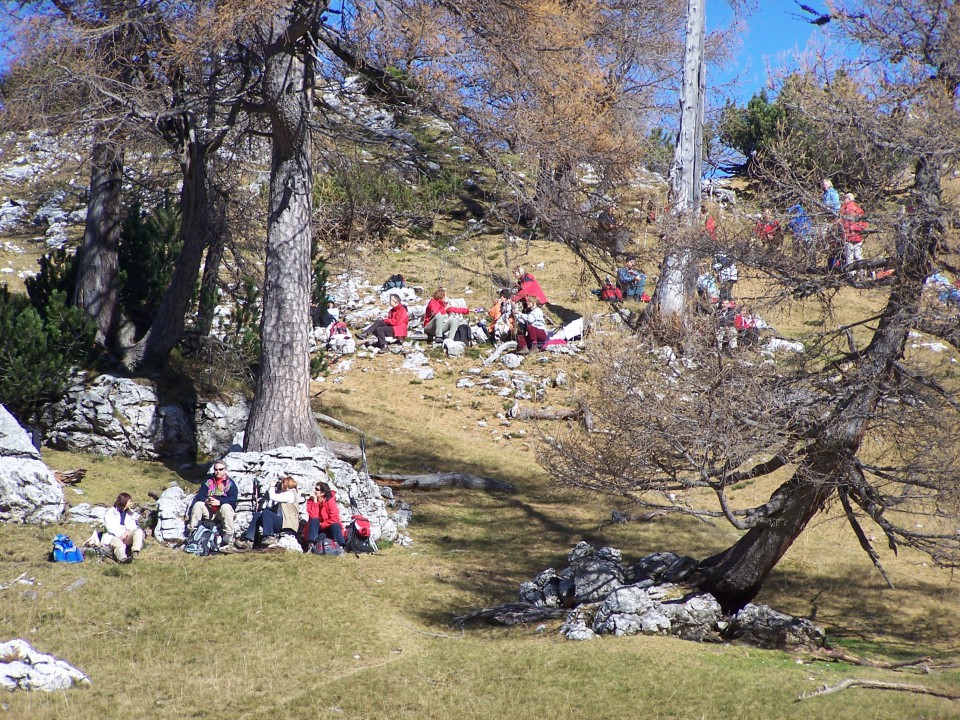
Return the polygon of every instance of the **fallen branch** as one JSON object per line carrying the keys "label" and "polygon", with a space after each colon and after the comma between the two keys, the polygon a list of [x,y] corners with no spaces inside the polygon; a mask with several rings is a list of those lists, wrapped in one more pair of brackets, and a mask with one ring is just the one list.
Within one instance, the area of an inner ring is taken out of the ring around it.
{"label": "fallen branch", "polygon": [[57,481],[64,485],[72,485],[80,483],[83,479],[87,470],[83,468],[79,468],[74,470],[60,471],[54,471],[54,476]]}
{"label": "fallen branch", "polygon": [[520,407],[519,403],[515,403],[508,413],[509,417],[520,420],[548,420],[555,421],[562,420],[579,419],[583,418],[583,414],[582,410],[563,409],[557,410]]}
{"label": "fallen branch", "polygon": [[541,607],[522,602],[514,602],[488,608],[479,609],[453,619],[454,624],[460,627],[469,622],[485,621],[496,624],[511,625],[536,622],[552,619],[565,618],[569,611],[569,609]]}
{"label": "fallen branch", "polygon": [[329,426],[359,435],[365,436],[367,442],[376,445],[389,445],[388,442],[379,437],[367,434],[359,428],[322,413],[314,412],[312,416],[319,422]]}
{"label": "fallen branch", "polygon": [[892,662],[862,658],[852,655],[841,649],[835,648],[825,648],[817,651],[810,659],[818,661],[843,662],[860,666],[874,668],[892,670],[922,666],[928,671],[933,662],[932,658],[924,657],[911,660]]}
{"label": "fallen branch", "polygon": [[371,473],[371,478],[380,484],[395,488],[408,489],[433,489],[452,486],[489,491],[497,491],[511,493],[515,491],[515,486],[507,482],[491,478],[455,472],[444,472],[442,473],[409,475],[401,474],[381,474]]}
{"label": "fallen branch", "polygon": [[846,679],[835,685],[830,686],[826,685],[815,691],[801,693],[797,698],[797,702],[808,699],[837,692],[852,687],[862,687],[868,689],[890,690],[930,695],[951,700],[960,700],[960,695],[952,694],[918,685],[895,683],[854,678]]}

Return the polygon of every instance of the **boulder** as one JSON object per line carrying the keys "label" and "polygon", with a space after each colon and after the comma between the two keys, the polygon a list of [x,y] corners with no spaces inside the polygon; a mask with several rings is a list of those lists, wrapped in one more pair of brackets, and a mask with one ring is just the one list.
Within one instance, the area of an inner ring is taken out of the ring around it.
{"label": "boulder", "polygon": [[779,612],[767,606],[748,604],[733,617],[724,631],[724,639],[741,641],[759,647],[781,649],[789,649],[804,648],[810,650],[826,647],[826,637],[823,629],[804,618],[799,618]]}
{"label": "boulder", "polygon": [[157,523],[154,529],[154,535],[159,542],[177,542],[184,539],[185,523],[185,516],[188,505],[188,496],[182,488],[175,484],[171,484],[160,496],[157,503]]}
{"label": "boulder", "polygon": [[88,382],[78,382],[70,387],[62,400],[45,408],[41,421],[46,433],[46,442],[57,449],[86,452],[111,456],[118,455],[143,459],[179,459],[193,456],[196,450],[196,438],[188,413],[178,405],[159,403],[154,385],[109,375],[101,375]]}
{"label": "boulder", "polygon": [[5,521],[37,523],[57,522],[63,514],[65,505],[63,489],[50,470],[41,460],[39,451],[34,447],[28,434],[4,406],[0,405],[0,520]]}
{"label": "boulder", "polygon": [[[377,542],[397,540],[399,533],[395,521],[388,516],[386,505],[379,488],[367,475],[361,475],[348,464],[338,459],[325,448],[309,448],[300,445],[293,447],[283,447],[261,453],[247,452],[231,452],[223,458],[231,478],[237,483],[241,499],[253,497],[254,482],[268,487],[284,476],[296,478],[303,501],[311,492],[318,481],[328,482],[337,492],[337,499],[342,520],[345,526],[355,511],[370,519],[372,539]],[[251,518],[251,509],[248,502],[238,508],[236,525],[238,534],[247,528]],[[357,505],[357,511],[351,509],[351,497]],[[305,520],[305,508],[301,504],[301,517]]]}
{"label": "boulder", "polygon": [[228,452],[240,449],[238,442],[238,434],[244,430],[248,418],[250,405],[243,395],[235,395],[228,401],[216,400],[198,403],[195,411],[196,447],[198,454],[209,457],[218,457]]}
{"label": "boulder", "polygon": [[627,572],[623,564],[620,551],[607,546],[595,551],[587,542],[580,542],[568,556],[569,567],[564,571],[572,581],[576,603],[589,603],[601,600],[618,587],[626,584]]}
{"label": "boulder", "polygon": [[75,685],[90,685],[90,680],[86,675],[67,663],[52,656],[37,652],[25,640],[15,639],[10,641],[0,644],[0,688],[11,690],[43,691],[50,692],[68,689]]}

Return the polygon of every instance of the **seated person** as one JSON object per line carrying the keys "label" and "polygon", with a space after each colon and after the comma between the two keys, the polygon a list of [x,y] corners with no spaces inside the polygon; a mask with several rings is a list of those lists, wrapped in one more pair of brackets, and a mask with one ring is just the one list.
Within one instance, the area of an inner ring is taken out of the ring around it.
{"label": "seated person", "polygon": [[517,303],[521,302],[524,298],[532,296],[536,298],[541,305],[547,305],[548,301],[543,290],[533,275],[526,272],[522,266],[517,266],[514,271],[514,275],[517,281],[515,294],[511,298],[512,302]]}
{"label": "seated person", "polygon": [[308,520],[303,532],[309,548],[319,540],[322,533],[342,546],[346,544],[344,529],[340,519],[339,507],[336,501],[336,493],[326,482],[318,482],[315,487],[313,495],[307,499],[306,508]]}
{"label": "seated person", "polygon": [[639,301],[642,297],[644,293],[646,281],[646,276],[641,269],[635,269],[635,259],[631,257],[627,259],[625,266],[619,269],[617,273],[617,284],[621,290],[625,299],[629,300],[634,299]]}
{"label": "seated person", "polygon": [[113,556],[118,562],[126,564],[132,562],[139,554],[143,546],[144,533],[137,525],[136,516],[132,509],[132,499],[130,494],[123,492],[118,495],[113,506],[106,511],[103,521],[105,530],[99,539],[100,546],[111,549]]}
{"label": "seated person", "polygon": [[771,210],[764,210],[761,218],[756,225],[754,233],[756,237],[768,247],[772,248],[780,245],[783,238],[783,232],[779,221],[774,218]]}
{"label": "seated person", "polygon": [[509,291],[505,290],[500,290],[497,301],[489,309],[488,314],[492,321],[489,334],[497,344],[514,339],[516,335],[514,320],[512,313],[512,304]]}
{"label": "seated person", "polygon": [[525,311],[518,312],[518,318],[523,324],[523,332],[518,331],[518,349],[520,353],[527,353],[531,349],[542,349],[544,344],[547,340],[547,335],[545,319],[543,312],[536,297],[530,296],[524,300]]}
{"label": "seated person", "polygon": [[278,543],[278,537],[282,530],[298,531],[299,522],[297,508],[300,498],[296,480],[288,476],[281,479],[276,485],[267,491],[263,508],[253,513],[253,517],[242,539],[236,540],[236,547],[240,549],[250,549],[253,545],[259,529],[261,533],[260,547],[275,547]]}
{"label": "seated person", "polygon": [[234,538],[234,521],[238,496],[238,487],[228,475],[225,464],[218,460],[214,465],[214,475],[203,482],[195,495],[188,514],[187,536],[191,535],[202,520],[212,518],[220,526],[223,545],[232,542]]}
{"label": "seated person", "polygon": [[441,286],[437,288],[426,308],[424,316],[424,332],[432,339],[440,337],[444,337],[451,340],[455,339],[456,331],[461,322],[459,315],[465,315],[470,311],[466,308],[453,307],[448,302],[445,288]]}
{"label": "seated person", "polygon": [[401,303],[399,294],[392,292],[389,296],[390,308],[385,318],[377,320],[360,333],[360,337],[367,337],[372,333],[375,337],[373,343],[381,350],[386,349],[386,338],[391,337],[401,340],[407,336],[408,330],[408,312],[406,307]]}
{"label": "seated person", "polygon": [[591,290],[592,293],[597,294],[601,301],[610,302],[619,302],[623,301],[623,293],[620,287],[614,285],[612,279],[607,275],[599,290]]}
{"label": "seated person", "polygon": [[315,327],[328,328],[339,319],[339,311],[336,307],[336,302],[334,298],[330,297],[326,297],[324,301],[319,307],[315,309],[313,319]]}

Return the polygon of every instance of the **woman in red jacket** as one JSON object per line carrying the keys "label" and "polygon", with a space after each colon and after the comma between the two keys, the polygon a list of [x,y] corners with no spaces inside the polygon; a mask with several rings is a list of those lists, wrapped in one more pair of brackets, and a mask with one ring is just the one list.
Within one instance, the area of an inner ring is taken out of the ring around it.
{"label": "woman in red jacket", "polygon": [[345,532],[341,522],[339,509],[336,499],[336,493],[327,483],[319,482],[315,487],[313,496],[308,498],[306,502],[306,507],[308,522],[304,529],[304,533],[309,547],[317,541],[321,533],[334,540],[341,546],[345,545]]}
{"label": "woman in red jacket", "polygon": [[452,307],[447,300],[445,287],[438,287],[426,308],[424,316],[424,332],[432,338],[439,337],[445,337],[451,340],[455,338],[456,331],[461,322],[457,315],[469,313],[468,308]]}
{"label": "woman in red jacket", "polygon": [[527,297],[535,297],[541,305],[547,305],[548,301],[546,296],[540,285],[532,274],[526,272],[522,266],[517,266],[514,271],[517,291],[511,299],[513,303],[518,303]]}
{"label": "woman in red jacket", "polygon": [[401,302],[398,294],[393,293],[388,297],[391,307],[386,317],[382,319],[378,319],[361,333],[362,338],[368,336],[372,333],[375,337],[374,344],[381,350],[386,349],[386,337],[393,337],[401,340],[407,336],[408,330],[408,310]]}

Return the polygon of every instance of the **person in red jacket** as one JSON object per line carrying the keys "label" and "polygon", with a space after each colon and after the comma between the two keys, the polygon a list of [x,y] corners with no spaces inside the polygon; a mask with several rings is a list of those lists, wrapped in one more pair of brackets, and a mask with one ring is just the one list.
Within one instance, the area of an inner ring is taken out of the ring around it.
{"label": "person in red jacket", "polygon": [[453,340],[461,321],[458,315],[466,315],[470,309],[451,306],[447,300],[445,288],[441,286],[437,288],[426,308],[424,316],[424,331],[430,338],[443,337]]}
{"label": "person in red jacket", "polygon": [[863,233],[867,226],[863,219],[864,211],[855,200],[855,196],[851,193],[846,193],[843,197],[843,202],[840,209],[840,219],[844,241],[843,254],[844,267],[863,259]]}
{"label": "person in red jacket", "polygon": [[308,522],[303,531],[309,547],[313,545],[319,538],[322,533],[337,542],[341,546],[345,545],[345,531],[340,519],[340,513],[336,498],[336,492],[326,482],[318,482],[315,487],[313,495],[306,500],[306,508]]}
{"label": "person in red jacket", "polygon": [[533,275],[526,272],[522,266],[518,266],[513,272],[517,282],[517,291],[511,299],[514,303],[518,303],[526,297],[535,297],[541,305],[547,305],[548,301],[543,290]]}
{"label": "person in red jacket", "polygon": [[394,293],[389,294],[390,309],[386,317],[375,321],[361,333],[361,337],[366,337],[371,334],[375,335],[374,344],[381,350],[385,349],[387,336],[401,340],[407,336],[408,330],[408,312],[406,307],[401,303],[399,295]]}

